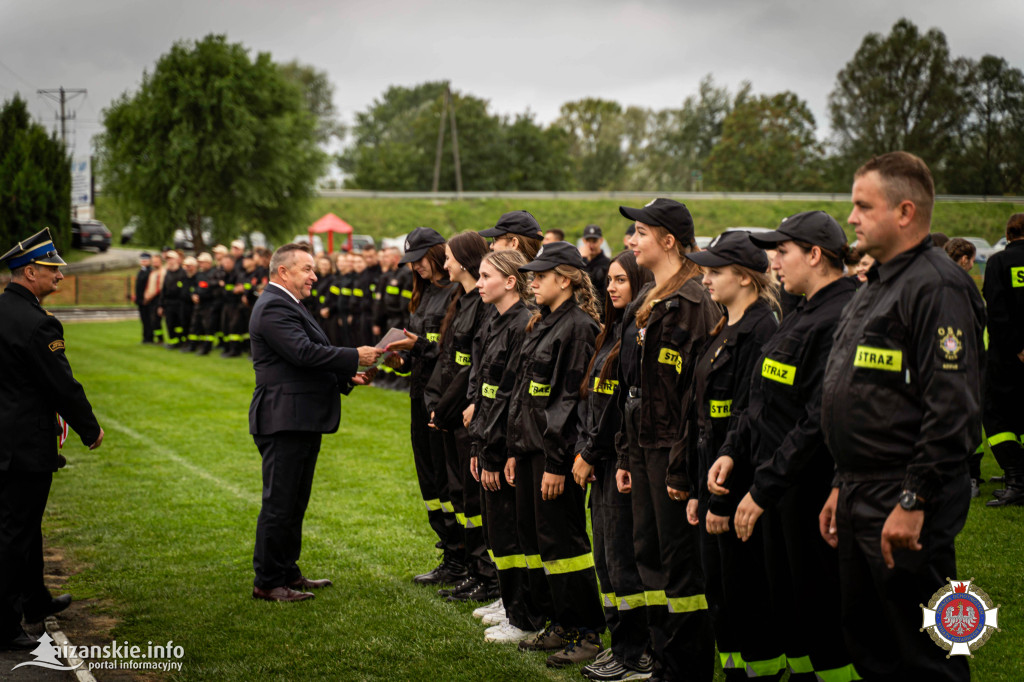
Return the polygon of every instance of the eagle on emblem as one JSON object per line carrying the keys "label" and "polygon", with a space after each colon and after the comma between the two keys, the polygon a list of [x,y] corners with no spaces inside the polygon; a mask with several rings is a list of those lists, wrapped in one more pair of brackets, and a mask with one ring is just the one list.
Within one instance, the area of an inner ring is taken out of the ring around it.
{"label": "eagle on emblem", "polygon": [[954,615],[954,606],[950,605],[945,611],[943,618],[943,625],[951,632],[955,632],[957,636],[962,636],[965,632],[969,632],[977,625],[978,619],[977,614],[973,606],[968,605],[965,613],[963,603],[958,603],[958,610]]}

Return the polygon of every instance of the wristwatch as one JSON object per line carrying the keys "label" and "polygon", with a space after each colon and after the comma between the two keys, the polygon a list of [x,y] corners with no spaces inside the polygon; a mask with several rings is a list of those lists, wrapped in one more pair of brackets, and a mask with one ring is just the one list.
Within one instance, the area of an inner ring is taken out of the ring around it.
{"label": "wristwatch", "polygon": [[918,496],[916,492],[905,488],[901,493],[899,499],[899,506],[906,511],[913,511],[923,509],[923,504],[924,500]]}

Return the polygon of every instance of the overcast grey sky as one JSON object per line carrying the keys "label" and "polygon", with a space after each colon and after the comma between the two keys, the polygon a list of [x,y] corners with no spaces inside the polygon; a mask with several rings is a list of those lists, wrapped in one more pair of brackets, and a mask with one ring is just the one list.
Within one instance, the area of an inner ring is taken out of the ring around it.
{"label": "overcast grey sky", "polygon": [[51,128],[55,122],[55,105],[35,94],[39,88],[86,88],[89,95],[71,102],[78,119],[69,126],[69,141],[82,154],[91,136],[100,131],[101,111],[115,98],[138,87],[142,75],[175,41],[219,33],[282,62],[295,59],[327,72],[334,85],[336,106],[347,123],[392,84],[413,85],[427,80],[450,79],[454,88],[491,101],[493,111],[510,114],[531,110],[544,122],[554,120],[562,103],[590,95],[653,108],[677,107],[707,73],[734,91],[744,79],[752,82],[755,92],[794,91],[812,106],[822,136],[827,130],[826,102],[837,73],[852,56],[867,32],[887,33],[900,17],[909,17],[923,31],[935,26],[945,32],[953,55],[976,58],[989,53],[1024,69],[1024,3],[1019,0],[849,0],[845,2],[792,0],[694,2],[585,0],[504,2],[468,1],[429,3],[406,0],[294,0],[288,3],[263,0],[0,0],[0,99],[8,99],[18,90],[28,101],[34,116]]}

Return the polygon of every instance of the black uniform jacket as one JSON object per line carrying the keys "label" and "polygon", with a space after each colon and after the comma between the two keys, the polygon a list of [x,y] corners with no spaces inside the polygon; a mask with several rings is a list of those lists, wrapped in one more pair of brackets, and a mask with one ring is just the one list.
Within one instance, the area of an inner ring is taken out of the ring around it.
{"label": "black uniform jacket", "polygon": [[[639,331],[643,337],[640,366],[642,395],[640,409],[639,446],[646,448],[671,448],[666,484],[676,489],[689,491],[691,483],[688,478],[687,457],[696,455],[692,450],[696,445],[696,424],[692,423],[694,390],[694,370],[698,356],[723,313],[697,278],[691,278],[674,292],[655,302],[645,328]],[[639,293],[627,312],[637,311],[654,283],[649,283]],[[624,338],[624,344],[632,341]]]}
{"label": "black uniform jacket", "polygon": [[992,255],[987,262],[983,288],[987,309],[990,353],[1002,360],[1018,361],[1016,356],[1024,349],[1024,240],[1016,240],[1008,244],[1005,250]]}
{"label": "black uniform jacket", "polygon": [[474,446],[474,453],[479,459],[479,466],[486,471],[501,472],[510,454],[506,442],[509,405],[511,395],[520,365],[520,353],[526,325],[534,313],[519,300],[503,314],[491,316],[483,332],[479,351],[473,364],[477,377],[478,390],[473,402],[476,406],[469,430]]}
{"label": "black uniform jacket", "polygon": [[970,277],[927,237],[920,245],[868,270],[868,278],[843,314],[824,379],[821,422],[839,473],[887,473],[926,500],[938,493],[946,479],[963,472],[966,459],[981,439],[980,378],[985,314],[982,299]]}
{"label": "black uniform jacket", "polygon": [[602,462],[614,462],[616,455],[614,440],[621,424],[621,415],[616,404],[619,393],[620,385],[618,378],[617,367],[611,367],[604,382],[599,379],[603,368],[621,333],[621,319],[607,332],[603,345],[597,352],[588,380],[586,397],[579,402],[579,429],[575,449],[590,466]]}
{"label": "black uniform jacket", "polygon": [[3,379],[0,400],[0,470],[48,472],[58,469],[57,413],[78,433],[84,445],[91,445],[99,436],[100,428],[82,386],[74,377],[66,356],[62,325],[56,318],[46,312],[29,290],[17,283],[10,283],[0,298],[0,375]]}
{"label": "black uniform jacket", "polygon": [[[841,313],[855,292],[856,286],[849,278],[842,277],[817,292],[809,301],[805,299],[782,322],[778,330],[766,343],[751,375],[749,404],[736,418],[718,455],[730,455],[734,462],[752,461],[756,467],[753,483],[749,490],[755,502],[763,508],[772,507],[798,479],[807,463],[828,456],[821,424],[822,381],[834,334]],[[736,486],[726,485],[734,492]]]}
{"label": "black uniform jacket", "polygon": [[697,397],[694,403],[698,431],[697,456],[691,460],[691,477],[701,500],[706,502],[710,512],[720,516],[730,516],[753,481],[754,464],[748,459],[736,461],[726,487],[731,490],[728,496],[711,495],[706,484],[709,469],[717,458],[719,449],[736,420],[734,416],[744,412],[749,402],[750,384],[754,366],[761,355],[763,346],[777,330],[779,325],[775,314],[768,303],[760,299],[747,309],[737,324],[724,327],[718,335],[710,340],[696,367]]}
{"label": "black uniform jacket", "polygon": [[473,361],[473,341],[481,327],[486,316],[493,312],[493,308],[482,303],[478,290],[474,288],[464,294],[457,302],[457,310],[440,344],[438,359],[424,394],[427,411],[435,413],[434,424],[441,429],[456,429],[462,426],[462,413],[469,404],[468,389],[470,372]]}
{"label": "black uniform jacket", "polygon": [[162,289],[159,296],[159,305],[164,307],[175,305],[183,301],[188,294],[187,285],[187,275],[184,269],[180,267],[175,271],[168,270],[165,272]]}
{"label": "black uniform jacket", "polygon": [[570,298],[552,312],[545,306],[541,308],[542,317],[526,335],[522,346],[516,380],[510,404],[508,429],[510,454],[517,457],[539,452],[545,454],[545,472],[563,475],[571,473],[578,430],[579,388],[594,348],[599,325]]}
{"label": "black uniform jacket", "polygon": [[387,333],[389,320],[396,321],[408,316],[408,305],[412,295],[413,273],[407,266],[403,265],[382,274],[377,286],[374,317],[374,323],[381,327],[383,333]]}
{"label": "black uniform jacket", "polygon": [[340,415],[339,391],[348,394],[352,387],[350,380],[358,370],[358,353],[355,349],[333,347],[310,314],[285,291],[270,283],[254,305],[249,325],[249,330],[256,384],[249,412],[250,434],[267,435],[283,431],[333,433],[339,427]]}
{"label": "black uniform jacket", "polygon": [[412,350],[402,353],[404,364],[401,371],[410,371],[410,395],[412,399],[423,399],[425,388],[435,368],[439,350],[440,328],[449,303],[459,285],[443,280],[438,284],[430,284],[423,291],[416,311],[411,316],[407,330],[419,337]]}

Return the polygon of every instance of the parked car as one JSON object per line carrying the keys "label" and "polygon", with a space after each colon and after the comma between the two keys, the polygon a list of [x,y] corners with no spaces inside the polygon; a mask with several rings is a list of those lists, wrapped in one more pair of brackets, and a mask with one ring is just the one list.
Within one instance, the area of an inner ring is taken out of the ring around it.
{"label": "parked car", "polygon": [[994,248],[985,239],[977,237],[962,237],[973,244],[976,249],[976,255],[975,262],[979,264],[983,264],[987,262],[988,257],[995,253],[998,249]]}
{"label": "parked car", "polygon": [[[178,228],[173,235],[173,243],[175,249],[189,251],[194,250],[194,245],[191,230],[183,229]],[[202,232],[203,243],[206,248],[213,246],[213,239],[211,230],[204,229]]]}
{"label": "parked car", "polygon": [[361,235],[353,234],[351,237],[351,251],[354,253],[358,253],[365,247],[375,247],[375,242],[372,236],[366,235]]}
{"label": "parked car", "polygon": [[105,252],[110,248],[112,235],[109,229],[101,222],[97,220],[72,220],[72,247],[80,249],[88,247],[96,247],[101,252]]}
{"label": "parked car", "polygon": [[121,245],[126,245],[133,239],[136,232],[141,223],[141,220],[139,216],[132,216],[126,225],[121,229],[120,240]]}

